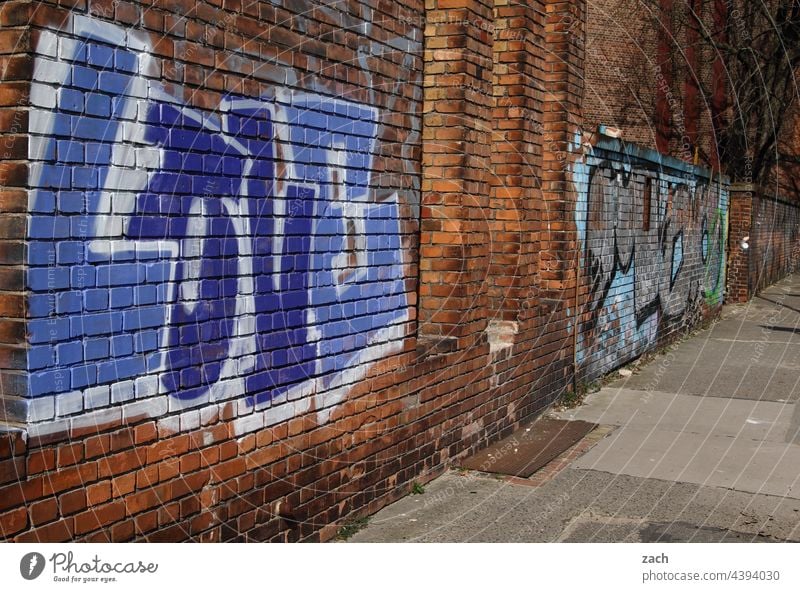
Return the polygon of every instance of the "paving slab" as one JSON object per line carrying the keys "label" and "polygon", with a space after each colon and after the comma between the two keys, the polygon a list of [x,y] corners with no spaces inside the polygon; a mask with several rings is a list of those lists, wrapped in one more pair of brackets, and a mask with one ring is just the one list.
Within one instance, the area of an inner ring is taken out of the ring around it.
{"label": "paving slab", "polygon": [[632,376],[618,379],[585,399],[581,407],[551,414],[559,420],[589,422],[601,425],[559,461],[554,461],[529,479],[492,477],[475,471],[449,472],[425,486],[425,494],[409,496],[375,514],[368,527],[354,536],[352,541],[543,542],[566,541],[597,542],[677,542],[753,542],[800,541],[800,395],[800,275],[795,275],[766,290],[749,304],[724,308],[721,321],[669,349],[635,370]]}
{"label": "paving slab", "polygon": [[704,339],[700,335],[680,344],[630,377],[616,381],[608,386],[636,390],[669,392],[677,394],[701,396],[729,397],[772,402],[797,401],[800,397],[800,344],[776,343],[769,341],[741,342],[716,339]]}
{"label": "paving slab", "polygon": [[665,392],[687,395],[740,398],[751,400],[780,402],[800,400],[800,275],[794,275],[771,287],[748,303],[724,308],[719,322],[670,348],[664,355],[636,371],[634,375],[611,383],[612,387]]}
{"label": "paving slab", "polygon": [[633,427],[625,427],[614,432],[573,463],[574,468],[596,470],[619,474],[712,486],[785,497],[800,499],[800,445],[779,443],[742,438]]}
{"label": "paving slab", "polygon": [[[408,496],[375,514],[367,527],[353,536],[349,542],[554,542],[565,540],[586,542],[651,541],[657,530],[672,532],[671,541],[705,540],[710,530],[730,533],[728,540],[750,541],[762,538],[800,542],[800,503],[797,499],[747,493],[727,489],[569,468],[541,487],[531,487],[473,473],[448,472],[425,486],[425,494]],[[599,521],[590,531],[585,524],[591,520]],[[667,531],[666,525],[678,524],[679,528]],[[621,522],[628,524],[625,528],[618,528]]]}
{"label": "paving slab", "polygon": [[782,540],[768,536],[739,532],[721,528],[703,527],[681,522],[651,522],[633,519],[594,516],[580,517],[565,530],[558,542],[583,542],[587,541],[602,542],[688,542],[721,543],[739,542],[750,543],[776,543]]}
{"label": "paving slab", "polygon": [[656,391],[644,391],[610,387],[589,395],[580,407],[553,413],[555,417],[566,420],[579,420],[623,427],[637,427],[643,430],[661,430],[701,435],[712,433],[716,436],[782,443],[796,443],[800,432],[800,415],[796,404],[764,401],[755,401],[730,398],[692,396]]}

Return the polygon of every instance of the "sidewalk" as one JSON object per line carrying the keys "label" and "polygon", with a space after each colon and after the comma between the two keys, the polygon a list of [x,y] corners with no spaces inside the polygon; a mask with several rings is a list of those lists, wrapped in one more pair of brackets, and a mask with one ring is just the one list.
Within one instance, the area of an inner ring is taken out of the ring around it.
{"label": "sidewalk", "polygon": [[434,541],[443,542],[603,542],[622,541],[637,542],[800,541],[800,376],[800,277],[799,273],[776,284],[748,304],[725,307],[721,321],[655,358],[647,365],[588,396],[580,408],[552,414],[563,419],[580,419],[599,423],[600,427],[529,480],[452,470],[426,486],[423,494],[409,496],[373,515],[368,526],[349,539],[354,542]]}

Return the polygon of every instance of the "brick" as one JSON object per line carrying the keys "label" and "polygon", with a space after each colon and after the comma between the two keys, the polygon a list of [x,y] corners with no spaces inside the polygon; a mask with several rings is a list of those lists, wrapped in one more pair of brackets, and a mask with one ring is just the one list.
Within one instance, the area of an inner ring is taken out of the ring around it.
{"label": "brick", "polygon": [[145,456],[144,452],[137,449],[131,450],[112,455],[106,456],[98,461],[99,476],[102,477],[112,476],[131,471],[141,467],[145,464]]}
{"label": "brick", "polygon": [[109,500],[112,494],[111,481],[107,480],[87,486],[86,490],[87,502],[90,507],[101,504]]}
{"label": "brick", "polygon": [[159,465],[150,465],[136,473],[136,488],[141,489],[146,488],[159,482]]}
{"label": "brick", "polygon": [[41,449],[33,451],[29,454],[27,463],[28,465],[27,469],[29,474],[31,475],[51,470],[55,467],[56,462],[55,449]]}
{"label": "brick", "polygon": [[0,458],[6,459],[17,456],[21,456],[25,454],[27,450],[27,444],[23,430],[8,430],[10,431],[0,432]]}
{"label": "brick", "polygon": [[114,478],[111,482],[112,492],[112,497],[122,497],[134,491],[136,484],[136,473],[130,473],[125,475]]}
{"label": "brick", "polygon": [[157,430],[154,422],[150,422],[136,426],[134,430],[134,439],[136,444],[143,444],[151,442],[157,438]]}
{"label": "brick", "polygon": [[137,535],[147,533],[156,529],[158,524],[158,515],[157,511],[152,511],[137,515],[134,519],[134,523]]}
{"label": "brick", "polygon": [[94,436],[86,439],[84,443],[85,452],[84,453],[86,458],[90,459],[105,455],[111,452],[110,436],[107,434],[101,434],[103,435]]}
{"label": "brick", "polygon": [[75,516],[75,534],[79,535],[96,530],[120,520],[125,516],[125,503],[122,501],[118,501],[94,507],[79,515]]}
{"label": "brick", "polygon": [[[4,82],[0,81],[0,107],[25,107],[29,102],[29,89],[27,83],[17,82]],[[15,184],[5,182],[10,186],[14,186]],[[4,177],[10,173],[4,173]]]}
{"label": "brick", "polygon": [[168,486],[161,485],[147,489],[138,492],[125,498],[125,502],[127,515],[131,516],[152,508],[160,507],[163,502],[168,499],[169,491]]}
{"label": "brick", "polygon": [[7,538],[13,536],[23,530],[28,526],[28,516],[25,508],[21,507],[11,511],[0,514],[0,534],[3,538]]}
{"label": "brick", "polygon": [[11,27],[16,26],[24,25],[28,23],[30,19],[33,6],[29,0],[15,0],[4,3],[0,10],[0,25]]}
{"label": "brick", "polygon": [[57,463],[59,467],[69,466],[81,462],[84,458],[84,444],[79,442],[70,445],[59,447],[57,454]]}
{"label": "brick", "polygon": [[121,430],[110,434],[109,439],[111,450],[115,452],[121,450],[133,447],[134,443],[135,432],[134,428],[128,427]]}
{"label": "brick", "polygon": [[39,501],[38,501],[29,505],[28,510],[31,526],[37,527],[54,520],[58,517],[58,504],[56,498],[51,498]]}
{"label": "brick", "polygon": [[85,489],[81,489],[62,494],[58,497],[59,509],[61,515],[66,516],[86,509],[87,505],[86,493]]}
{"label": "brick", "polygon": [[43,491],[44,495],[49,495],[77,487],[83,487],[89,482],[93,481],[97,476],[97,465],[94,463],[82,463],[82,464],[60,470],[47,475],[43,485]]}
{"label": "brick", "polygon": [[0,460],[0,485],[5,485],[3,484],[24,480],[27,476],[25,459],[22,457],[16,457],[3,460]]}
{"label": "brick", "polygon": [[150,446],[147,452],[147,462],[152,463],[157,462],[166,458],[177,456],[186,452],[189,448],[189,437],[184,435],[176,437],[162,440]]}
{"label": "brick", "polygon": [[0,31],[0,54],[24,53],[30,50],[30,32],[24,28],[10,28]]}
{"label": "brick", "polygon": [[21,190],[6,189],[0,189],[0,212],[9,213],[19,213],[27,211],[27,202],[28,200],[26,192]]}
{"label": "brick", "polygon": [[114,523],[111,527],[110,538],[112,542],[123,542],[132,541],[135,535],[135,524],[134,520],[124,520],[126,521]]}
{"label": "brick", "polygon": [[28,481],[0,487],[0,512],[13,508],[15,506],[31,502],[42,496],[42,483],[41,479],[29,479]]}
{"label": "brick", "polygon": [[73,522],[72,518],[67,518],[41,527],[30,530],[15,538],[15,542],[41,542],[45,543],[62,542],[67,542],[73,539]]}
{"label": "brick", "polygon": [[166,481],[179,475],[180,475],[180,459],[168,459],[163,462],[158,464],[158,480],[161,482]]}

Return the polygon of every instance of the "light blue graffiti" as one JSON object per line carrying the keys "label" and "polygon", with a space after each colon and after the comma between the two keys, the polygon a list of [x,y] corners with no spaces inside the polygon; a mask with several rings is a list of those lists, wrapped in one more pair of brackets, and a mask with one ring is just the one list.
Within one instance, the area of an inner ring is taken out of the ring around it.
{"label": "light blue graffiti", "polygon": [[[697,311],[704,296],[708,306],[716,306],[721,300],[707,297],[724,285],[724,231],[709,244],[706,228],[708,216],[727,211],[727,192],[718,184],[709,192],[708,171],[699,174],[683,163],[633,145],[602,138],[572,165],[572,178],[577,196],[575,220],[581,247],[579,272],[583,298],[579,304],[580,318],[576,328],[576,359],[583,379],[593,379],[654,347],[660,338]],[[577,135],[571,148],[575,153],[583,148]],[[644,191],[651,193],[645,200]]]}

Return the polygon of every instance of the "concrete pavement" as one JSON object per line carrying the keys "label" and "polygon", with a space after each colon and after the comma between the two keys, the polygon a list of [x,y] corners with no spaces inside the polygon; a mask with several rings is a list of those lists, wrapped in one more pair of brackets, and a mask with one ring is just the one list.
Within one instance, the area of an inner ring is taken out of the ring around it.
{"label": "concrete pavement", "polygon": [[800,541],[800,373],[800,273],[774,285],[748,304],[725,307],[720,321],[655,357],[648,365],[632,365],[633,375],[613,382],[587,398],[581,408],[551,413],[556,417],[600,423],[602,431],[584,449],[527,480],[501,478],[476,472],[450,471],[427,485],[422,495],[410,495],[373,516],[368,526],[350,539],[355,542],[382,541],[494,541],[498,542],[609,541]]}

